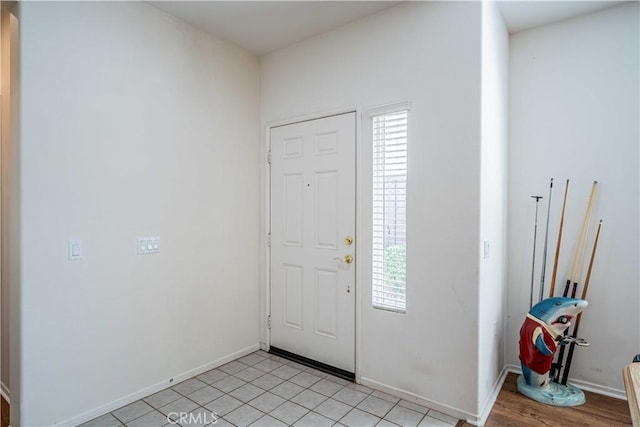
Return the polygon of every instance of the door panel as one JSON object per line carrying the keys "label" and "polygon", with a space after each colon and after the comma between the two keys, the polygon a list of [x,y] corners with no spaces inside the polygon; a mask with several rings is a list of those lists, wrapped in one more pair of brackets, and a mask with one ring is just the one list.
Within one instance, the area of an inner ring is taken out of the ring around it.
{"label": "door panel", "polygon": [[336,339],[337,335],[338,313],[337,314],[338,302],[338,298],[339,286],[338,275],[336,271],[331,271],[316,269],[315,285],[316,293],[315,304],[316,302],[316,333],[325,336]]}
{"label": "door panel", "polygon": [[285,216],[284,229],[284,244],[288,246],[294,246],[303,247],[303,203],[304,199],[303,190],[303,173],[297,173],[295,174],[284,174],[284,212]]}
{"label": "door panel", "polygon": [[285,302],[284,323],[286,326],[298,329],[303,329],[303,302],[302,298],[303,292],[303,270],[302,266],[285,265],[283,267],[285,272],[284,277],[285,295],[284,293]]}
{"label": "door panel", "polygon": [[271,345],[281,349],[351,372],[355,371],[355,264],[343,261],[345,255],[355,255],[355,243],[347,244],[344,238],[355,234],[355,155],[356,127],[355,112],[279,127],[271,129],[271,312],[272,318]]}
{"label": "door panel", "polygon": [[338,244],[339,219],[338,206],[338,171],[330,171],[316,172],[315,181],[315,237],[316,247],[320,249],[327,249],[338,250]]}

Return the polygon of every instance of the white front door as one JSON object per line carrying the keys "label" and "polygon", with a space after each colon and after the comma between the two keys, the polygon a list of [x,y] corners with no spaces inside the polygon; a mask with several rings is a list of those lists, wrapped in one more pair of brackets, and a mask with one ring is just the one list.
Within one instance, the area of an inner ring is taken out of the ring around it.
{"label": "white front door", "polygon": [[356,195],[355,191],[356,117],[355,112],[271,128],[271,346],[353,373],[355,369],[355,259],[347,259],[355,256],[355,217]]}

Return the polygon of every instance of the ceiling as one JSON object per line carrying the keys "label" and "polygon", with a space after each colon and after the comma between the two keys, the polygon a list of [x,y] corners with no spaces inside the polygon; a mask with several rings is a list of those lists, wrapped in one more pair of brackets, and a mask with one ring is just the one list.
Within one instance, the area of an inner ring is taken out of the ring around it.
{"label": "ceiling", "polygon": [[400,3],[399,1],[149,1],[152,5],[182,19],[196,27],[204,31],[232,42],[258,55],[262,55],[313,36],[321,34],[363,17],[374,14],[382,10]]}
{"label": "ceiling", "polygon": [[508,28],[511,33],[517,32],[554,22],[597,11],[609,7],[624,3],[626,1],[593,1],[589,0],[583,1],[576,0],[570,1],[539,1],[498,1],[497,3]]}
{"label": "ceiling", "polygon": [[[319,1],[300,0],[296,1],[149,1],[152,5],[182,19],[194,26],[204,31],[232,42],[258,55],[262,55],[331,30],[337,27],[396,5],[402,1]],[[532,1],[510,1],[505,0],[497,2],[510,32],[516,32],[553,22],[588,13],[625,2],[621,1],[593,1],[589,0],[555,1],[544,0]]]}

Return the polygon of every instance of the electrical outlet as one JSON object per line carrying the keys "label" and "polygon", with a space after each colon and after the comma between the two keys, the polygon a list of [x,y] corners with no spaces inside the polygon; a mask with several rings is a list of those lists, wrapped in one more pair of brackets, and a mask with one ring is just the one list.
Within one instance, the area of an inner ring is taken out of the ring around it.
{"label": "electrical outlet", "polygon": [[82,241],[80,240],[69,240],[68,243],[68,259],[71,260],[78,260],[82,259]]}

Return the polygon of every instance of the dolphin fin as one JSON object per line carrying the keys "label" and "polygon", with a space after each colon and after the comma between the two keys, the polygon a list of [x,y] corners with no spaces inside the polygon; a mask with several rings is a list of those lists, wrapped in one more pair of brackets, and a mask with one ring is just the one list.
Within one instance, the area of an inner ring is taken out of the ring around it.
{"label": "dolphin fin", "polygon": [[543,354],[547,356],[551,355],[553,353],[551,349],[545,343],[542,335],[538,335],[536,339],[535,344],[536,348]]}

